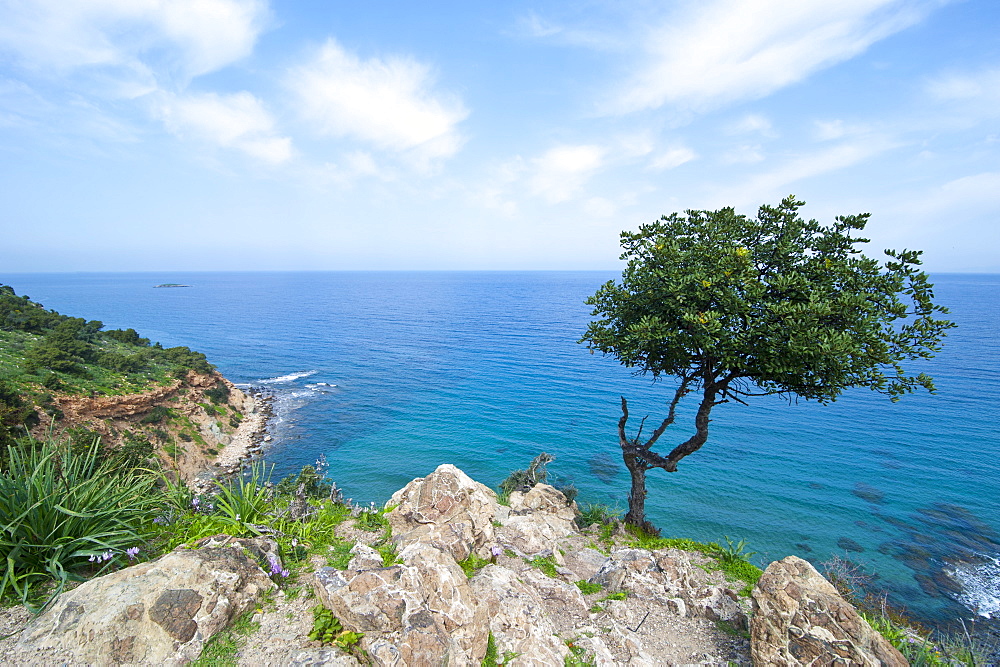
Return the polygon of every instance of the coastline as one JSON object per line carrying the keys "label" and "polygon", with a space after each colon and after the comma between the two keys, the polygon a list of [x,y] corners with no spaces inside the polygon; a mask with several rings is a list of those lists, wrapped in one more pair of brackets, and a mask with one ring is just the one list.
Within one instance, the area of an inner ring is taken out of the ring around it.
{"label": "coastline", "polygon": [[230,436],[229,442],[219,451],[218,455],[190,480],[189,485],[195,492],[202,493],[209,492],[217,480],[231,477],[239,473],[251,462],[259,457],[268,438],[266,431],[273,414],[273,395],[259,387],[238,388],[227,378],[225,381],[232,392],[239,392],[244,396],[243,407],[244,418],[237,428]]}

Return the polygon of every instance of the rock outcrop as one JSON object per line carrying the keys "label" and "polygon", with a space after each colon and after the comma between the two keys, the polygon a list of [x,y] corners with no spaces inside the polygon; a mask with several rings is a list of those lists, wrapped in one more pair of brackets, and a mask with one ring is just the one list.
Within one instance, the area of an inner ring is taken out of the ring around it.
{"label": "rock outcrop", "polygon": [[[701,569],[710,561],[701,555],[674,550],[612,549],[608,556],[574,527],[576,508],[555,488],[539,483],[525,493],[513,492],[506,507],[498,504],[495,493],[451,465],[442,465],[427,477],[416,479],[391,497],[388,516],[401,562],[384,568],[379,554],[369,547],[355,546],[348,569],[321,568],[315,579],[316,594],[349,630],[365,634],[361,644],[378,665],[442,664],[479,665],[491,634],[499,655],[511,657],[517,665],[554,665],[573,655],[570,646],[584,651],[599,664],[669,664],[702,660],[705,655],[691,650],[686,642],[664,642],[662,635],[673,636],[679,628],[702,635],[716,631],[714,621],[729,620],[734,628],[746,627],[746,614],[722,574]],[[491,560],[469,580],[457,563],[471,557]],[[574,582],[598,584],[600,592],[585,596]],[[627,599],[602,600],[614,592]],[[535,566],[547,562],[548,574]],[[741,659],[738,651],[726,658]]]}
{"label": "rock outcrop", "polygon": [[[214,475],[226,476],[238,471],[247,458],[257,452],[270,414],[268,402],[261,397],[241,390],[216,371],[201,374],[191,371],[184,377],[140,393],[119,395],[82,396],[53,393],[49,412],[59,416],[55,418],[38,407],[39,423],[33,430],[33,435],[40,438],[51,430],[57,433],[72,428],[84,428],[98,435],[106,447],[116,448],[136,439],[152,442],[154,454],[165,470],[173,470],[199,492],[207,491]],[[214,390],[216,398],[224,395],[224,399],[214,403],[208,395]],[[207,481],[200,485],[194,483],[199,477]]]}
{"label": "rock outcrop", "polygon": [[399,545],[420,542],[433,545],[451,554],[455,560],[464,560],[474,551],[484,556],[486,546],[494,542],[494,528],[492,524],[499,508],[496,493],[487,487],[473,480],[453,465],[443,464],[427,477],[415,479],[393,495],[387,505],[396,507],[386,515]]}
{"label": "rock outcrop", "polygon": [[[748,621],[752,601],[737,594],[744,583],[728,581],[712,559],[696,552],[615,544],[596,529],[578,531],[573,524],[574,507],[554,488],[540,483],[525,493],[512,493],[509,506],[498,505],[496,494],[451,465],[442,465],[427,477],[416,479],[393,496],[387,516],[394,531],[395,559],[382,547],[385,536],[342,525],[356,540],[363,532],[382,552],[359,540],[345,570],[319,566],[306,581],[347,630],[363,634],[358,647],[375,665],[481,665],[491,640],[498,657],[511,665],[559,665],[578,659],[600,665],[751,664],[768,665],[907,664],[808,563],[792,557],[770,565],[753,594],[753,621]],[[237,540],[221,536],[91,581],[66,594],[21,633],[14,652],[0,644],[0,659],[17,664],[29,662],[182,664],[197,657],[207,640],[274,586],[260,566],[277,555],[275,544],[265,539]],[[255,642],[255,653],[240,655],[240,664],[356,664],[355,656],[308,639],[313,601],[288,595],[284,609],[259,608],[254,618],[276,634]]]}
{"label": "rock outcrop", "polygon": [[850,604],[840,596],[836,589],[807,562],[795,556],[789,556],[768,566],[752,594],[754,612],[751,627],[752,656],[755,664],[788,667],[803,665],[849,665],[900,667],[908,665],[907,660],[862,618]]}
{"label": "rock outcrop", "polygon": [[182,665],[198,657],[206,641],[229,624],[232,619],[256,603],[261,594],[275,586],[258,563],[277,551],[276,543],[266,539],[242,540],[221,536],[204,540],[198,549],[178,549],[154,561],[133,566],[87,582],[61,596],[54,605],[28,625],[19,638],[18,649],[22,654],[34,656],[39,663],[58,662],[102,664],[138,663],[143,664]]}

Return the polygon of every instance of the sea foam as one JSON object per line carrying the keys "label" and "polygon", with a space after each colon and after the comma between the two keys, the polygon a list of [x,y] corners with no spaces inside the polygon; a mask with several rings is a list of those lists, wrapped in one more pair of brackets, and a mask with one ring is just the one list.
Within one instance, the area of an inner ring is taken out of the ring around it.
{"label": "sea foam", "polygon": [[314,375],[319,371],[315,370],[296,372],[271,378],[258,380],[258,382],[265,384],[281,384],[291,382],[296,380]]}
{"label": "sea foam", "polygon": [[961,586],[961,592],[956,595],[958,601],[980,616],[988,618],[1000,619],[1000,557],[994,556],[985,556],[981,562],[964,562],[945,569],[946,573]]}

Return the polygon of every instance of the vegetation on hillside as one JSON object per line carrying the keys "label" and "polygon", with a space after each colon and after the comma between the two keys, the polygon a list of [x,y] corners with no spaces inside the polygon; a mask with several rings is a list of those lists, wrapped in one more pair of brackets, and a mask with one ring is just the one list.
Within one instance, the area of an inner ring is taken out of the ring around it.
{"label": "vegetation on hillside", "polygon": [[11,287],[0,284],[0,445],[6,445],[38,423],[35,405],[51,412],[51,393],[83,395],[116,395],[136,393],[183,377],[190,371],[208,373],[215,369],[203,354],[182,346],[166,348],[141,336],[133,329],[103,330],[103,322],[62,315],[15,293]]}

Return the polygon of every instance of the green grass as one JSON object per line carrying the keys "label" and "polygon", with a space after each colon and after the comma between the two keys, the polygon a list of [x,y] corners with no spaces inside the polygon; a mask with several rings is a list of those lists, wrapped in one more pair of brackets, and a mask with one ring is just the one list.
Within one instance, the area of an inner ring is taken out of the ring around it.
{"label": "green grass", "polygon": [[398,555],[398,551],[397,546],[389,542],[385,542],[375,547],[382,559],[383,563],[383,567],[389,567],[402,562]]}
{"label": "green grass", "polygon": [[553,556],[537,556],[529,560],[525,558],[526,562],[542,571],[546,575],[552,578],[560,578],[557,569],[557,565]]}
{"label": "green grass", "polygon": [[605,504],[593,503],[589,503],[579,506],[579,514],[576,519],[577,525],[582,528],[595,524],[605,525],[612,524],[620,520],[622,513],[621,509]]}
{"label": "green grass", "polygon": [[355,520],[356,527],[362,530],[373,532],[377,532],[381,530],[385,530],[389,528],[388,521],[384,515],[387,513],[387,509],[380,510],[371,509],[367,510],[362,510],[357,516]]}
{"label": "green grass", "polygon": [[724,620],[715,621],[716,628],[728,635],[741,637],[750,640],[750,633],[747,631],[736,627],[730,622]]}
{"label": "green grass", "polygon": [[184,447],[171,443],[167,443],[162,449],[172,458],[179,458],[183,456],[187,451]]}
{"label": "green grass", "polygon": [[627,542],[630,547],[653,550],[670,548],[700,553],[712,559],[713,563],[707,567],[708,571],[716,570],[721,571],[728,581],[744,583],[737,592],[741,597],[748,597],[763,573],[761,569],[747,560],[754,553],[745,551],[746,541],[733,542],[726,536],[727,546],[724,547],[715,542],[703,543],[684,538],[664,538],[648,534],[640,528],[630,525],[625,528],[633,537]]}
{"label": "green grass", "polygon": [[343,570],[347,568],[352,556],[350,552],[354,545],[354,543],[343,541],[339,541],[329,545],[326,555],[326,559],[327,565],[336,569]]}
{"label": "green grass", "polygon": [[584,595],[592,594],[600,592],[603,587],[599,584],[591,583],[584,580],[575,581],[575,584]]}
{"label": "green grass", "polygon": [[495,667],[498,665],[507,665],[516,658],[519,657],[520,653],[505,651],[501,657],[493,634],[489,632],[488,637],[487,651],[481,663],[481,667]]}
{"label": "green grass", "polygon": [[5,527],[0,536],[0,562],[6,564],[0,586],[0,597],[12,595],[27,604],[34,588],[42,582],[54,581],[55,585],[45,605],[61,592],[68,581],[80,581],[121,561],[126,549],[142,544],[142,525],[150,519],[154,503],[152,491],[155,477],[132,470],[118,469],[114,460],[100,463],[97,441],[84,453],[74,452],[68,443],[48,439],[41,442],[30,441],[25,447],[8,449],[8,466],[0,474],[0,523]]}
{"label": "green grass", "polygon": [[575,644],[575,640],[566,640],[565,642],[567,647],[570,651],[570,655],[564,658],[564,667],[591,667],[596,664],[594,660],[587,660],[587,651],[582,647]]}
{"label": "green grass", "polygon": [[470,579],[481,569],[490,563],[490,560],[481,558],[474,553],[470,553],[468,557],[457,563],[462,569],[466,576]]}
{"label": "green grass", "polygon": [[189,664],[195,667],[226,667],[237,664],[238,651],[242,646],[246,638],[259,630],[260,625],[252,619],[257,610],[252,609],[243,613],[234,621],[230,627],[214,635],[205,645],[200,656]]}

